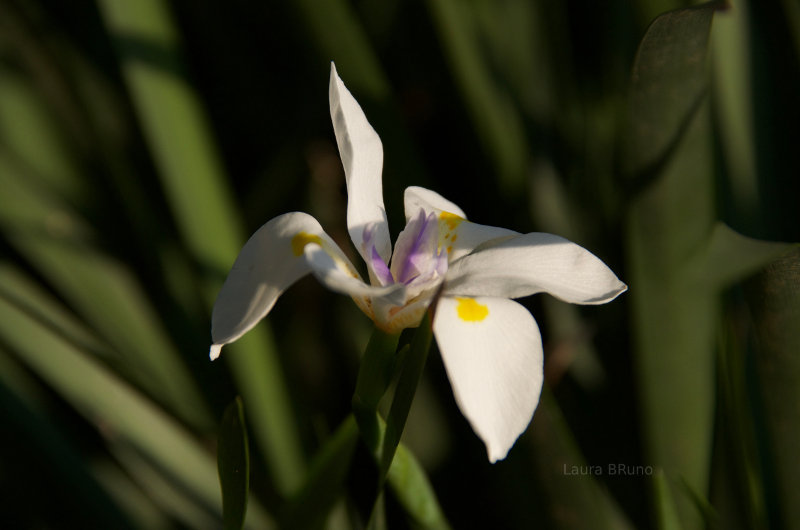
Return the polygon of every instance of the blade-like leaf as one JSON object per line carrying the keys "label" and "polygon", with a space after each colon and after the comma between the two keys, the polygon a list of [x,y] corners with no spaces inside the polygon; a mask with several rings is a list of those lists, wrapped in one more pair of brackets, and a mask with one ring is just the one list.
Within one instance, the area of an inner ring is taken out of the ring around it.
{"label": "blade-like leaf", "polygon": [[[211,423],[199,392],[165,331],[156,317],[157,313],[143,295],[144,290],[124,265],[91,245],[92,232],[87,223],[62,201],[33,182],[4,152],[0,151],[0,226],[8,239],[37,269],[116,352],[123,370],[137,383],[191,424],[206,429]],[[6,288],[17,292],[14,296],[32,299],[30,304],[54,306],[52,302],[41,302],[42,294],[28,282]]]}
{"label": "blade-like leaf", "polygon": [[387,334],[375,328],[362,358],[352,402],[353,413],[360,429],[362,438],[371,450],[377,450],[380,446],[383,433],[377,422],[376,412],[380,401],[389,386],[396,363],[396,352],[399,334]]}
{"label": "blade-like leaf", "polygon": [[478,40],[473,29],[473,14],[470,4],[451,0],[429,0],[427,4],[455,77],[463,92],[462,96],[472,116],[476,131],[480,136],[485,149],[492,158],[499,178],[506,192],[518,191],[523,183],[527,153],[524,129],[508,95],[501,90],[494,81],[477,45]]}
{"label": "blade-like leaf", "polygon": [[664,474],[663,470],[659,469],[653,474],[652,480],[652,484],[656,515],[656,527],[660,530],[681,530],[682,528],[673,498],[670,486]]}
{"label": "blade-like leaf", "polygon": [[797,420],[800,407],[800,303],[800,249],[796,249],[769,265],[762,273],[746,283],[746,295],[753,317],[757,339],[755,360],[759,385],[762,390],[763,420],[767,432],[762,450],[765,461],[770,468],[769,476],[774,482],[767,492],[769,500],[777,504],[779,512],[777,526],[795,527],[800,519],[800,475],[798,471],[797,449],[800,445],[800,424]]}
{"label": "blade-like leaf", "polygon": [[528,440],[539,477],[539,481],[548,497],[547,507],[551,518],[555,521],[562,522],[564,528],[593,530],[598,529],[617,530],[630,529],[631,525],[613,499],[591,474],[573,475],[571,470],[575,467],[586,469],[588,465],[580,450],[556,401],[549,389],[545,386],[530,429]]}
{"label": "blade-like leaf", "polygon": [[427,358],[433,334],[430,315],[427,311],[425,316],[416,331],[404,360],[387,419],[385,432],[382,444],[379,482],[383,483],[386,474],[389,470],[402,434]]}
{"label": "blade-like leaf", "polygon": [[698,289],[717,290],[727,287],[737,281],[741,280],[757,271],[792,249],[792,244],[758,240],[739,234],[724,224],[718,222],[714,226],[707,243],[703,245],[703,251],[687,264],[687,275],[695,274]]}
{"label": "blade-like leaf", "polygon": [[628,178],[642,178],[659,169],[669,158],[692,119],[707,90],[706,58],[709,30],[716,3],[708,3],[700,6],[669,12],[658,17],[652,22],[640,44],[634,62],[631,80],[625,136],[622,145],[622,170]]}
{"label": "blade-like leaf", "polygon": [[[220,489],[212,456],[178,424],[129,385],[0,296],[0,334],[9,347],[27,366],[52,387],[90,422],[95,423],[100,431],[110,438],[120,437],[144,455],[205,505],[221,515]],[[270,524],[265,514],[251,508],[254,524],[261,526]]]}
{"label": "blade-like leaf", "polygon": [[[628,276],[633,319],[638,386],[642,396],[641,405],[646,464],[663,468],[667,474],[683,478],[693,491],[707,493],[713,426],[714,396],[713,356],[716,332],[717,291],[697,287],[696,274],[688,274],[690,258],[704,248],[712,231],[714,212],[712,156],[706,86],[706,57],[708,36],[715,4],[705,4],[660,15],[651,25],[640,44],[633,68],[626,125],[621,146],[621,165],[627,177],[631,178],[640,192],[630,204],[627,223]],[[675,499],[685,528],[698,528],[702,523],[698,512],[686,495]]]}
{"label": "blade-like leaf", "polygon": [[343,487],[358,440],[359,431],[353,416],[348,416],[326,443],[317,453],[310,465],[307,481],[297,496],[291,500],[282,521],[282,528],[302,530],[322,527],[335,503],[343,493]]}
{"label": "blade-like leaf", "polygon": [[[195,258],[210,273],[204,294],[210,307],[213,303],[225,272],[233,262],[243,240],[240,220],[236,214],[220,161],[197,96],[184,77],[177,33],[171,20],[167,3],[161,0],[144,0],[133,2],[102,0],[99,5],[121,63],[123,74],[156,165],[171,209],[185,242]],[[288,393],[274,344],[266,323],[261,323],[258,329],[251,331],[246,338],[231,347],[226,357],[246,405],[252,431],[268,463],[277,489],[286,496],[300,486],[304,467],[297,430],[289,405]],[[156,49],[166,62],[154,61],[146,51]]]}

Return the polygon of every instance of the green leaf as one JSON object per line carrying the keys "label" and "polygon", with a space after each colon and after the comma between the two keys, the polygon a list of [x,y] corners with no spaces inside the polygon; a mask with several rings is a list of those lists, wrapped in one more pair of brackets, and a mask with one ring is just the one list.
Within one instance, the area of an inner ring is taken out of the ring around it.
{"label": "green leaf", "polygon": [[399,444],[387,476],[388,483],[396,499],[419,528],[430,530],[446,530],[450,527],[439,504],[435,493],[422,467],[413,455],[404,445]]}
{"label": "green leaf", "polygon": [[223,519],[223,529],[228,530],[238,530],[243,527],[247,510],[249,491],[250,464],[249,449],[242,398],[238,397],[225,410],[220,427],[217,458],[219,476],[222,493]]}
{"label": "green leaf", "polygon": [[377,450],[380,446],[383,433],[377,421],[376,412],[380,401],[390,384],[396,363],[397,357],[396,352],[399,334],[388,334],[375,328],[362,358],[352,402],[353,412],[363,439],[370,450]]}
{"label": "green leaf", "polygon": [[342,72],[347,84],[354,93],[361,93],[374,100],[386,99],[390,91],[388,79],[380,66],[378,58],[370,44],[364,28],[360,23],[351,5],[347,2],[340,0],[331,0],[324,2],[318,2],[314,0],[300,0],[291,3],[301,14],[311,35],[316,41],[324,56],[336,62],[338,71]]}
{"label": "green leaf", "polygon": [[[653,22],[641,42],[633,68],[626,126],[621,140],[622,168],[639,192],[629,204],[626,230],[629,294],[635,341],[635,358],[641,407],[646,464],[663,468],[667,474],[684,479],[692,490],[705,493],[708,488],[714,412],[714,352],[717,327],[718,291],[698,287],[697,272],[690,265],[696,255],[719,255],[706,250],[714,223],[714,180],[709,109],[706,95],[706,58],[708,35],[716,4],[705,4],[664,14]],[[695,506],[685,495],[676,499],[683,526],[696,529],[703,523]]]}
{"label": "green leaf", "polygon": [[632,72],[627,116],[625,128],[627,133],[622,144],[622,170],[626,177],[637,179],[650,176],[665,164],[678,144],[707,92],[706,53],[711,20],[718,3],[713,2],[694,7],[668,12],[656,18],[649,27],[638,48]]}
{"label": "green leaf", "polygon": [[[155,466],[208,508],[221,515],[221,504],[217,473],[211,455],[182,426],[125,382],[89,356],[66,341],[4,298],[0,296],[0,336],[17,357],[65,399],[109,440],[125,442],[142,454]],[[269,518],[261,511],[251,506],[250,515],[254,525],[262,527],[270,524]]]}
{"label": "green leaf", "polygon": [[630,523],[612,497],[591,474],[572,475],[570,471],[575,466],[588,466],[563,414],[551,391],[545,386],[529,431],[531,454],[538,475],[538,479],[548,500],[545,504],[553,521],[570,521],[563,528],[594,530],[620,530],[632,528]]}
{"label": "green leaf", "polygon": [[430,312],[426,312],[425,316],[416,331],[404,360],[387,419],[380,455],[381,460],[379,474],[379,483],[383,483],[386,474],[389,470],[402,434],[427,358],[433,334]]}
{"label": "green leaf", "polygon": [[767,491],[768,500],[777,505],[776,527],[797,525],[800,520],[800,476],[797,472],[797,449],[800,445],[800,425],[797,420],[800,403],[800,297],[800,249],[795,249],[766,267],[764,271],[745,284],[746,297],[752,314],[756,338],[755,364],[763,408],[761,412],[766,435],[761,441],[765,444],[761,449],[771,485]]}
{"label": "green leaf", "polygon": [[282,521],[282,528],[302,530],[313,529],[322,527],[335,503],[343,493],[344,484],[357,443],[359,431],[353,416],[348,416],[312,460],[304,487],[289,503]]}
{"label": "green leaf", "polygon": [[[171,20],[167,3],[162,0],[142,0],[135,2],[102,0],[99,5],[121,63],[122,71],[174,217],[184,240],[196,260],[209,273],[204,292],[209,307],[213,303],[225,272],[233,262],[243,241],[241,221],[235,210],[230,188],[197,95],[185,78],[177,32]],[[300,486],[304,471],[304,464],[299,437],[277,353],[267,323],[262,323],[244,339],[230,346],[226,356],[240,393],[247,404],[251,430],[268,463],[276,487],[281,494],[288,495]],[[165,61],[154,61],[152,51],[156,51]]]}
{"label": "green leaf", "polygon": [[[91,243],[94,230],[65,203],[46,189],[36,185],[6,153],[0,150],[0,186],[4,191],[0,196],[0,226],[11,244],[34,265],[38,271],[111,348],[101,349],[117,353],[116,365],[133,380],[189,423],[200,428],[209,428],[211,422],[200,393],[165,330],[156,317],[157,313],[143,294],[144,290],[126,266],[112,257],[98,250]],[[18,299],[27,299],[40,310],[49,304],[51,315],[59,311],[60,303],[43,301],[42,290],[34,287],[30,281],[12,285],[13,279],[3,280],[7,294]]]}
{"label": "green leaf", "polygon": [[714,226],[709,238],[703,246],[703,250],[689,262],[687,274],[696,276],[697,287],[715,291],[729,286],[754,273],[790,250],[797,245],[759,240],[742,235],[731,229],[723,223],[717,222]]}
{"label": "green leaf", "polygon": [[474,29],[476,13],[472,12],[471,4],[452,0],[428,0],[427,5],[453,73],[474,123],[474,128],[481,140],[487,153],[492,159],[500,182],[506,192],[518,192],[523,185],[527,161],[527,150],[524,128],[510,97],[496,83],[478,45],[479,40]]}
{"label": "green leaf", "polygon": [[653,475],[652,480],[653,496],[656,510],[656,527],[660,530],[681,530],[682,528],[670,487],[663,470],[657,469]]}

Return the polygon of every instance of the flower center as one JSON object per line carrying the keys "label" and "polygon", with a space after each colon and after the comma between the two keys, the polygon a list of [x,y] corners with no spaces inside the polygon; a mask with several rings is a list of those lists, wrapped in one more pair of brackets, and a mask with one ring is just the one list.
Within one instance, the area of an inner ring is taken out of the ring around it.
{"label": "flower center", "polygon": [[401,282],[407,286],[410,300],[416,297],[423,291],[439,283],[447,270],[447,255],[439,245],[440,230],[438,216],[433,213],[427,215],[421,209],[419,214],[410,220],[397,239],[389,268],[380,256],[371,241],[371,232],[367,232],[365,240],[369,253],[371,270],[381,285],[388,285]]}

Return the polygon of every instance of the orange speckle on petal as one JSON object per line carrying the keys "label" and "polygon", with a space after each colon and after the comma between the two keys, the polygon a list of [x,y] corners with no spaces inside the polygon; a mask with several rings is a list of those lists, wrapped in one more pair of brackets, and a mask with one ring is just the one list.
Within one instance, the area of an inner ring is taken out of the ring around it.
{"label": "orange speckle on petal", "polygon": [[455,297],[458,304],[456,308],[458,317],[467,322],[479,322],[484,320],[488,316],[489,312],[488,306],[479,303],[472,298]]}
{"label": "orange speckle on petal", "polygon": [[442,211],[439,216],[440,220],[444,222],[448,226],[449,230],[453,230],[465,219],[460,216],[446,211]]}

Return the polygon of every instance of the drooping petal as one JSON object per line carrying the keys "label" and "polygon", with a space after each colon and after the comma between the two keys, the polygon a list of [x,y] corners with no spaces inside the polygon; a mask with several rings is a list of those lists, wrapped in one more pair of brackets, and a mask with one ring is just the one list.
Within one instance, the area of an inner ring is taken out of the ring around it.
{"label": "drooping petal", "polygon": [[212,358],[218,356],[221,345],[233,342],[249,330],[268,313],[281,293],[303,276],[312,271],[302,251],[307,243],[317,243],[337,257],[344,267],[357,274],[352,265],[336,244],[324,231],[316,219],[302,212],[292,212],[274,218],[257,230],[243,247],[219,293],[212,312]]}
{"label": "drooping petal", "polygon": [[[381,179],[383,158],[382,144],[378,135],[369,123],[361,108],[339,77],[333,62],[331,68],[329,92],[330,113],[339,150],[345,173],[348,197],[347,216],[348,231],[354,244],[365,261],[370,266],[373,245],[381,257],[387,264],[391,255],[391,244],[386,213],[384,208]],[[370,230],[371,248],[364,244],[364,230]]]}
{"label": "drooping petal", "polygon": [[325,250],[318,244],[308,244],[304,250],[305,258],[313,274],[322,284],[331,290],[357,298],[381,299],[393,305],[401,305],[405,303],[405,286],[401,284],[391,284],[387,286],[375,286],[367,284],[355,273],[342,266],[341,262]]}
{"label": "drooping petal", "polygon": [[543,356],[541,338],[536,322],[527,310],[516,302],[500,298],[463,298],[442,296],[436,309],[433,326],[434,332],[458,406],[478,436],[485,442],[490,462],[503,459],[517,438],[529,424],[539,400],[543,379]]}
{"label": "drooping petal", "polygon": [[445,287],[445,294],[472,296],[491,296],[507,298],[518,298],[541,292],[547,292],[564,301],[579,304],[599,304],[609,302],[628,288],[599,258],[580,246],[556,235],[541,233],[530,233],[502,240],[495,244],[489,244],[449,265]]}

